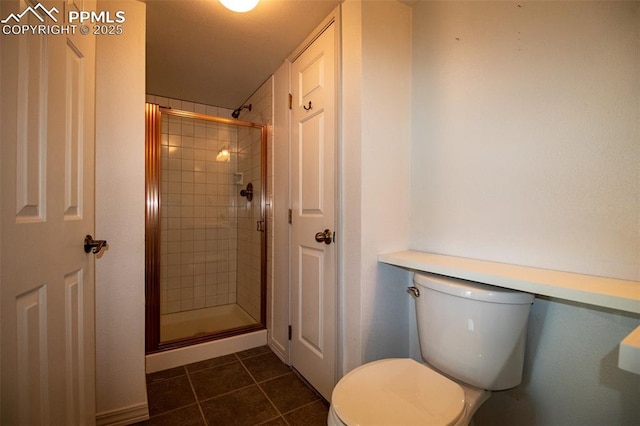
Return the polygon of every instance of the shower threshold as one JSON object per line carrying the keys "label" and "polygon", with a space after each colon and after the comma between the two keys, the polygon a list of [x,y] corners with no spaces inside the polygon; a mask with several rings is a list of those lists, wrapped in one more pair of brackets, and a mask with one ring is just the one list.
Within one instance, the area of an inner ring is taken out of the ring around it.
{"label": "shower threshold", "polygon": [[161,342],[166,342],[216,333],[247,326],[254,325],[259,323],[237,304],[230,304],[214,307],[198,309],[187,311],[160,315],[160,338]]}

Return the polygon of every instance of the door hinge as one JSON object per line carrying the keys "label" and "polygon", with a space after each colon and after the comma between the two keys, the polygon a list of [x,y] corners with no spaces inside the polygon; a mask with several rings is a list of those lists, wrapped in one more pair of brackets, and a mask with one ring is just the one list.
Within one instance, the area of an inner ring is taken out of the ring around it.
{"label": "door hinge", "polygon": [[292,327],[290,324],[288,327],[288,340],[291,340],[292,338]]}
{"label": "door hinge", "polygon": [[289,209],[288,212],[288,223],[291,224],[292,224],[292,209]]}
{"label": "door hinge", "polygon": [[288,99],[289,107],[290,111],[292,109],[293,99],[292,94],[288,94]]}

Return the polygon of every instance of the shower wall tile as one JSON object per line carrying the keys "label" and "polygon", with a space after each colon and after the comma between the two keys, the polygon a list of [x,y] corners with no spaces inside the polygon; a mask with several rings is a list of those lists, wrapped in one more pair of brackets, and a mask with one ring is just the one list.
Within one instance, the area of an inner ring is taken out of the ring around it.
{"label": "shower wall tile", "polygon": [[[236,276],[235,252],[237,235],[235,231],[236,187],[233,183],[233,173],[236,168],[237,132],[227,125],[165,115],[162,124],[161,151],[162,155],[161,186],[161,224],[161,314],[235,303],[235,283],[228,282]],[[165,104],[177,109],[202,113],[210,111],[228,113],[232,111],[178,100],[164,98]],[[231,163],[216,162],[217,153],[223,148],[232,152]],[[149,95],[147,100],[159,102],[159,97]]]}
{"label": "shower wall tile", "polygon": [[194,106],[194,110],[193,112],[201,114],[206,114],[206,108],[207,106],[203,104],[195,103]]}

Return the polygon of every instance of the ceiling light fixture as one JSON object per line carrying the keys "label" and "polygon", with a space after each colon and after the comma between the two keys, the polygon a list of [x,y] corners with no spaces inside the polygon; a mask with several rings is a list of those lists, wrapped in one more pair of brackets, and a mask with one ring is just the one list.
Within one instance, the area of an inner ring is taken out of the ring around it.
{"label": "ceiling light fixture", "polygon": [[259,1],[260,0],[219,0],[221,4],[230,10],[242,13],[250,11],[256,7]]}

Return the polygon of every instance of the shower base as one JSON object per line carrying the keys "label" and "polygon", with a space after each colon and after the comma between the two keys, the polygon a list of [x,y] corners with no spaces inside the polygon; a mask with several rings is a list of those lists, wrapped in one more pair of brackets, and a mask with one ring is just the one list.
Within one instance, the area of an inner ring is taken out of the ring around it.
{"label": "shower base", "polygon": [[160,341],[164,342],[218,332],[256,324],[258,322],[237,304],[229,304],[220,306],[198,309],[182,312],[161,315],[160,322]]}
{"label": "shower base", "polygon": [[146,355],[145,360],[145,370],[147,374],[213,358],[222,356],[257,347],[267,345],[267,330],[256,331],[221,339],[157,353]]}

